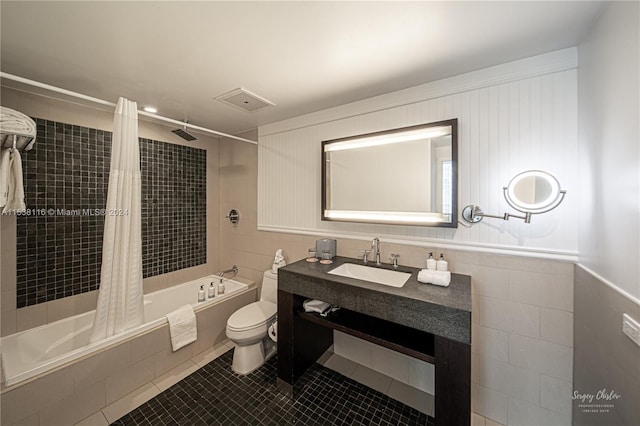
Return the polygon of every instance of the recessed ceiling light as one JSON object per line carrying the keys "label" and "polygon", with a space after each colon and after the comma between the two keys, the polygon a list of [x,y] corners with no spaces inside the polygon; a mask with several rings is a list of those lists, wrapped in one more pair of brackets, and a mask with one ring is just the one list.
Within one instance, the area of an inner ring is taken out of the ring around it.
{"label": "recessed ceiling light", "polygon": [[150,106],[145,106],[144,105],[143,110],[150,113],[157,113],[157,108]]}

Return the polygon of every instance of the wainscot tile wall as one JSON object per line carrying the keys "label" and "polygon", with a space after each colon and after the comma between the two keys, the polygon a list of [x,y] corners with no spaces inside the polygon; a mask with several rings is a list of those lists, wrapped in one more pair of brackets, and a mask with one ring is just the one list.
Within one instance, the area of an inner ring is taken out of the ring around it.
{"label": "wainscot tile wall", "polygon": [[[105,208],[109,175],[111,144],[110,132],[35,118],[39,137],[33,149],[22,155],[27,214],[17,216],[17,308],[28,306],[98,289],[99,285]],[[143,274],[144,278],[206,263],[206,150],[140,138],[142,192],[142,224]]]}

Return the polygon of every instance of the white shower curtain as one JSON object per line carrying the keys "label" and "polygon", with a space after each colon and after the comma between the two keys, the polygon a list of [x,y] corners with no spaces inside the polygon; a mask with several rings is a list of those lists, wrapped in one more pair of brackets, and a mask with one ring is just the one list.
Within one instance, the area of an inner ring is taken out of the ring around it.
{"label": "white shower curtain", "polygon": [[141,243],[141,187],[137,113],[137,104],[121,97],[117,103],[114,119],[110,170],[105,218],[100,287],[96,312],[90,341],[94,342],[142,324],[144,320]]}

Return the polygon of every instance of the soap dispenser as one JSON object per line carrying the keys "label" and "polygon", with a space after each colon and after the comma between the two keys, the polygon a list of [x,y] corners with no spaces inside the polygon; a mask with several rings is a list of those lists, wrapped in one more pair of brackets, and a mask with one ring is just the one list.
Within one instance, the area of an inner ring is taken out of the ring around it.
{"label": "soap dispenser", "polygon": [[221,277],[218,287],[218,295],[221,295],[225,293],[225,285],[222,278]]}
{"label": "soap dispenser", "polygon": [[215,296],[215,289],[213,281],[212,283],[211,281],[210,286],[208,289],[208,298],[214,298]]}
{"label": "soap dispenser", "polygon": [[201,285],[198,294],[198,302],[204,302],[205,300],[205,294],[204,285]]}
{"label": "soap dispenser", "polygon": [[439,260],[436,262],[438,271],[448,271],[448,263],[445,259],[443,254],[441,252]]}
{"label": "soap dispenser", "polygon": [[429,254],[429,257],[426,262],[427,268],[429,270],[436,270],[437,268],[437,263],[435,259],[433,258],[433,254],[431,251]]}

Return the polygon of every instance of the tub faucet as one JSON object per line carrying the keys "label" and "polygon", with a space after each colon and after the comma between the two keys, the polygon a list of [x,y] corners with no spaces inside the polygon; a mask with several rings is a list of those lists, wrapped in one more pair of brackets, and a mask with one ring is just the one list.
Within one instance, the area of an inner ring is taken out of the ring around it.
{"label": "tub faucet", "polygon": [[374,256],[376,264],[376,265],[380,266],[381,265],[380,254],[380,242],[379,238],[375,237],[372,242],[372,246],[371,246],[374,252]]}
{"label": "tub faucet", "polygon": [[226,273],[233,273],[233,274],[232,278],[236,276],[238,272],[238,267],[235,265],[233,265],[232,268],[222,271],[218,275],[221,281]]}

